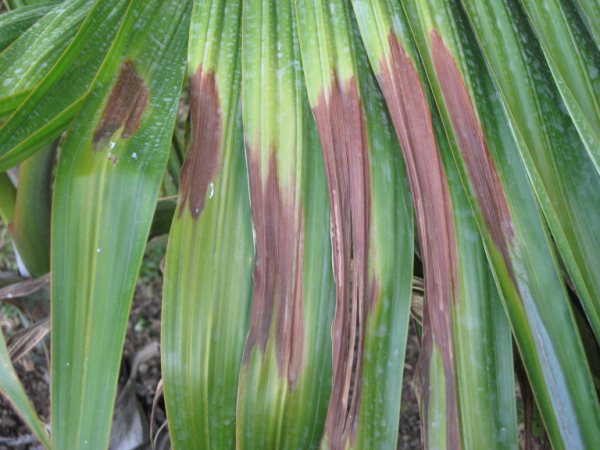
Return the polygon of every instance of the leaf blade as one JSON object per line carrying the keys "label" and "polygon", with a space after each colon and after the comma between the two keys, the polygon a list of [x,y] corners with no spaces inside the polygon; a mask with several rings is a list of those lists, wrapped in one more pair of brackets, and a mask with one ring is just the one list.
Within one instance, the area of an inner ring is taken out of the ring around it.
{"label": "leaf blade", "polygon": [[47,450],[52,448],[49,437],[45,430],[43,425],[25,392],[21,383],[15,371],[10,358],[3,333],[0,333],[0,391],[13,405],[17,412],[39,441]]}
{"label": "leaf blade", "polygon": [[[169,151],[179,92],[181,88],[189,11],[188,4],[164,1],[159,9],[156,2],[135,2],[124,19],[129,40],[126,46],[101,69],[98,81],[83,107],[63,146],[56,177],[52,224],[52,356],[51,413],[53,441],[59,449],[107,448],[115,398],[119,364],[133,292]],[[110,113],[117,102],[124,102],[131,114],[125,118]],[[110,136],[102,132],[103,141],[97,135],[105,129],[107,117],[120,119]],[[160,24],[162,32],[156,40],[148,39],[148,33]],[[134,23],[142,27],[135,31]]]}
{"label": "leaf blade", "polygon": [[249,196],[241,126],[240,93],[240,40],[241,2],[237,0],[220,0],[207,7],[203,1],[194,2],[188,48],[188,74],[192,91],[190,100],[192,129],[190,147],[180,175],[178,202],[169,237],[165,267],[162,333],[164,384],[165,398],[172,442],[175,449],[197,448],[206,449],[234,448],[235,444],[236,405],[239,371],[247,328],[253,256]]}
{"label": "leaf blade", "polygon": [[278,5],[271,1],[248,1],[244,6],[242,49],[242,110],[253,222],[255,253],[251,318],[240,376],[237,416],[237,445],[241,448],[316,448],[321,437],[331,385],[331,338],[329,334],[333,313],[333,284],[325,173],[320,157],[318,137],[305,94],[292,2]]}
{"label": "leaf blade", "polygon": [[[349,2],[297,1],[296,6],[301,52],[309,101],[316,120],[324,156],[330,199],[334,274],[336,285],[336,309],[332,328],[333,344],[333,388],[321,448],[373,448],[393,446],[397,437],[401,381],[398,376],[405,346],[408,320],[410,277],[412,270],[412,213],[404,169],[379,90],[374,83],[368,64],[363,58]],[[381,336],[380,329],[391,330]],[[377,377],[384,381],[378,385]],[[387,358],[388,365],[381,364]]]}
{"label": "leaf blade", "polygon": [[[428,4],[418,0],[405,3],[405,9],[414,26],[413,31],[431,83],[436,101],[442,114],[445,129],[452,142],[453,155],[476,216],[490,262],[509,317],[515,338],[553,445],[558,448],[591,445],[598,430],[598,405],[586,360],[554,254],[524,169],[497,98],[494,94],[494,88],[457,2],[442,4],[436,0]],[[468,135],[477,136],[472,142],[466,139]],[[476,165],[482,170],[478,173],[474,170]],[[470,55],[468,65],[464,54]]]}

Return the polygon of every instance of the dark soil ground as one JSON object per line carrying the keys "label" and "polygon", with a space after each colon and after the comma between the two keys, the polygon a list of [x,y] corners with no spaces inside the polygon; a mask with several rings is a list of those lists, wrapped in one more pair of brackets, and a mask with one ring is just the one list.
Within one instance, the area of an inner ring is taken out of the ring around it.
{"label": "dark soil ground", "polygon": [[[150,243],[137,287],[130,317],[123,356],[123,379],[134,354],[149,344],[159,342],[161,302],[161,279],[159,265],[164,249],[164,241],[156,240]],[[19,376],[38,413],[46,423],[49,419],[49,383],[47,347],[49,343],[47,337],[45,342],[39,345],[31,352],[15,364]],[[416,399],[413,391],[409,384],[414,372],[418,351],[418,340],[412,326],[406,356],[398,448],[409,450],[420,448],[419,419]],[[0,449],[17,449],[30,450],[39,448],[24,425],[4,398],[0,395]],[[140,365],[137,376],[136,392],[142,408],[149,417],[160,375],[160,360],[158,356],[154,356]],[[28,323],[14,308],[4,306],[0,307],[0,324],[6,336],[10,336]],[[10,243],[5,231],[0,228],[0,271],[14,270],[14,261],[11,254]],[[164,423],[164,411],[160,402],[156,415],[156,424]]]}

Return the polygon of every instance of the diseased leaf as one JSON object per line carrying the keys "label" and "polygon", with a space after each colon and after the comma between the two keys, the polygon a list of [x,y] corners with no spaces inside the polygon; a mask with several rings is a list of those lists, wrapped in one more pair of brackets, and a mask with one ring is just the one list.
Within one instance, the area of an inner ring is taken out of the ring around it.
{"label": "diseased leaf", "polygon": [[333,386],[321,448],[394,448],[397,440],[401,384],[401,373],[408,325],[412,272],[412,214],[405,172],[380,92],[376,86],[360,45],[349,4],[342,1],[302,1],[296,2],[299,37],[309,101],[317,123],[326,169],[330,201],[334,277],[336,286],[336,308],[332,329],[333,351]]}
{"label": "diseased leaf", "polygon": [[[119,57],[130,31],[136,24],[134,23],[121,27],[127,8],[131,9],[131,0],[97,0],[73,39],[44,78],[32,90],[0,129],[0,170],[13,166],[28,157],[60,135],[80,108],[98,76],[98,71],[105,61]],[[90,0],[73,0],[72,8],[85,8]]]}
{"label": "diseased leaf", "polygon": [[[120,359],[133,292],[157,200],[158,192],[167,161],[182,81],[191,5],[174,0],[168,1],[153,0],[145,2],[132,2],[123,20],[122,35],[117,39],[125,44],[104,63],[94,86],[63,145],[57,169],[52,218],[52,339],[51,414],[53,443],[59,449],[106,449],[108,444]],[[114,111],[115,104],[128,110],[124,116]],[[120,3],[105,2],[118,10]]]}
{"label": "diseased leaf", "polygon": [[27,296],[36,292],[49,284],[50,278],[49,273],[38,278],[21,281],[6,285],[0,288],[0,300],[19,298]]}
{"label": "diseased leaf", "polygon": [[40,342],[45,338],[50,331],[50,319],[47,317],[42,319],[30,326],[19,330],[11,336],[9,343],[9,356],[14,363],[26,355]]}
{"label": "diseased leaf", "polygon": [[237,414],[237,447],[241,449],[269,448],[274,449],[317,448],[321,438],[331,389],[331,325],[335,300],[329,236],[329,217],[325,176],[316,127],[306,97],[292,2],[280,3],[269,0],[249,0],[244,5],[242,52],[242,111],[254,234],[255,257],[251,315],[240,378]]}
{"label": "diseased leaf", "polygon": [[[93,0],[67,0],[66,2],[51,9],[38,21],[0,54],[0,78],[2,82],[0,86],[0,117],[10,115],[31,92],[34,87],[46,76],[60,58],[66,48],[70,44],[93,4]],[[24,7],[7,14],[17,14],[22,9],[31,9],[31,7]]]}
{"label": "diseased leaf", "polygon": [[473,207],[491,266],[511,323],[513,333],[552,444],[557,448],[583,448],[593,446],[600,438],[600,409],[566,291],[555,256],[510,130],[491,79],[458,2],[411,0],[404,4],[439,107],[461,178]]}
{"label": "diseased leaf", "polygon": [[[536,195],[568,273],[580,298],[591,326],[600,340],[600,274],[595,269],[600,263],[600,237],[597,231],[600,226],[600,177],[584,147],[570,118],[565,110],[539,47],[523,13],[514,0],[504,0],[485,4],[468,0],[462,0],[491,73],[523,162]],[[497,22],[507,25],[498,29]],[[512,60],[510,66],[505,63],[506,59]]]}
{"label": "diseased leaf", "polygon": [[481,241],[477,238],[477,227],[462,187],[444,134],[439,125],[436,112],[405,15],[399,3],[385,0],[370,1],[354,0],[353,5],[366,49],[388,105],[409,171],[424,264],[426,290],[423,345],[421,349],[421,369],[425,377],[423,381],[423,438],[427,448],[458,448],[461,440],[466,448],[515,448],[517,434],[510,330],[488,268]]}
{"label": "diseased leaf", "polygon": [[169,431],[174,449],[229,449],[235,447],[236,405],[239,371],[247,329],[253,259],[251,217],[241,124],[240,95],[240,46],[241,0],[219,0],[208,4],[198,0],[194,4],[189,38],[188,65],[191,123],[190,146],[180,176],[178,203],[169,237],[164,275],[162,332],[162,366]]}

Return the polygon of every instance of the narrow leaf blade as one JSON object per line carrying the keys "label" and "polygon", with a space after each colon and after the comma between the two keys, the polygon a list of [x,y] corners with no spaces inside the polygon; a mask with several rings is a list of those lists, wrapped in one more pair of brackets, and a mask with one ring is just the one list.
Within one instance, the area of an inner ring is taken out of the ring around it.
{"label": "narrow leaf blade", "polygon": [[249,0],[244,5],[242,60],[242,111],[253,220],[255,254],[251,318],[240,377],[238,400],[237,444],[240,449],[271,448],[316,448],[321,438],[331,389],[331,325],[335,298],[332,272],[327,191],[316,126],[306,98],[292,3],[277,4],[269,0]]}
{"label": "narrow leaf blade", "polygon": [[169,236],[165,267],[161,331],[164,388],[170,436],[174,449],[223,449],[235,447],[236,407],[239,372],[247,329],[253,255],[249,196],[241,124],[240,95],[240,44],[241,0],[219,0],[210,3],[197,0],[194,4],[189,38],[188,73],[190,84],[191,133],[189,149],[180,174],[178,202]]}
{"label": "narrow leaf blade", "polygon": [[15,371],[11,361],[3,334],[0,332],[0,391],[11,403],[19,415],[27,425],[42,445],[47,449],[51,449],[50,439],[43,425],[31,403]]}
{"label": "narrow leaf blade", "polygon": [[178,1],[157,1],[133,2],[124,19],[127,35],[127,46],[102,67],[96,84],[63,145],[56,176],[52,223],[52,352],[51,417],[53,443],[60,449],[107,449],[117,383],[119,365],[133,292],[168,156],[183,73],[190,8]]}
{"label": "narrow leaf blade", "polygon": [[401,387],[401,370],[406,340],[409,313],[410,281],[412,277],[413,226],[406,174],[381,96],[364,57],[349,3],[342,1],[301,1],[296,2],[299,37],[309,101],[317,123],[326,169],[330,200],[334,276],[336,285],[336,308],[332,329],[333,351],[333,386],[321,448],[392,448],[396,445]]}
{"label": "narrow leaf blade", "polygon": [[461,178],[474,210],[490,262],[510,320],[513,333],[552,443],[557,448],[587,447],[599,439],[600,410],[583,349],[557,262],[519,155],[493,85],[458,2],[412,0],[404,4],[439,107]]}

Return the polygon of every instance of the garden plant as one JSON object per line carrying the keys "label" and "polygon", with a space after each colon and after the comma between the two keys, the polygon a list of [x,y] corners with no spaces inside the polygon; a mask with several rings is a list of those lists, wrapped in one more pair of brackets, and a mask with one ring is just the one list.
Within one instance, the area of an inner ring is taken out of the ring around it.
{"label": "garden plant", "polygon": [[5,338],[0,332],[0,390],[46,450],[103,450],[109,448],[127,320],[148,239],[169,234],[162,275],[161,372],[170,446],[175,449],[396,449],[408,324],[415,324],[420,344],[418,367],[412,383],[419,400],[422,446],[427,449],[532,449],[539,438],[555,449],[595,449],[600,441],[600,1],[587,0],[4,0],[0,21],[0,217],[9,230],[21,270],[20,278],[1,277],[0,300],[27,309],[32,291],[49,284],[49,304],[34,326],[37,345],[48,345],[50,360],[50,422],[41,421],[17,376]]}

